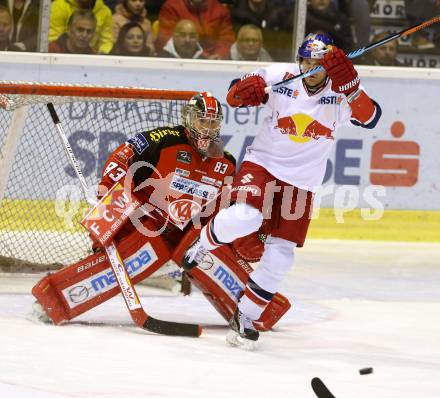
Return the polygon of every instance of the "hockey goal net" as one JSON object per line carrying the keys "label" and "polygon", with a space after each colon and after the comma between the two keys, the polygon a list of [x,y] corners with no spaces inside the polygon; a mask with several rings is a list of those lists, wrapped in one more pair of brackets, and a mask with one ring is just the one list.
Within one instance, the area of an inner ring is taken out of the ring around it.
{"label": "hockey goal net", "polygon": [[88,185],[95,185],[99,181],[103,166],[108,156],[120,143],[140,131],[166,125],[180,124],[182,105],[195,93],[190,91],[180,91],[123,87],[88,86],[11,82],[0,82],[0,270],[11,272],[45,271],[58,268],[77,261],[90,253],[91,246],[87,234],[78,223],[87,205],[78,181],[71,167],[46,106],[50,102],[54,104],[71,146],[80,164]]}

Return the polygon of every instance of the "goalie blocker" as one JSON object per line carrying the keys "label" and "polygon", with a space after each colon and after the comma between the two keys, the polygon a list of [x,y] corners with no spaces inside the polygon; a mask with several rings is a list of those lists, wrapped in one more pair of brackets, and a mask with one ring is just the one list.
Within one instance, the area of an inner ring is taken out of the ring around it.
{"label": "goalie blocker", "polygon": [[[114,275],[106,256],[103,252],[98,252],[57,272],[48,274],[35,285],[31,291],[50,319],[57,325],[72,319],[106,301],[120,292]],[[211,253],[200,267],[191,271],[189,277],[227,322],[232,317],[239,299],[242,294],[252,268],[247,262],[238,256],[231,246],[224,245]],[[133,283],[137,284],[152,274],[171,259],[180,264],[183,254],[197,236],[197,232],[193,227],[185,235],[176,249],[172,253],[161,236],[147,237],[135,230],[116,243]],[[274,325],[288,310],[291,305],[287,299],[277,292],[255,325],[260,330],[270,330]],[[148,228],[155,228],[152,220],[148,219],[143,223]]]}

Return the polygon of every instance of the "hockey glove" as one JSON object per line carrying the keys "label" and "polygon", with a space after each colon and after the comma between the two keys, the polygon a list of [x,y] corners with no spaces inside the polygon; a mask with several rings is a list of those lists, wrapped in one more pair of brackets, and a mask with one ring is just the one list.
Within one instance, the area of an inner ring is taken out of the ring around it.
{"label": "hockey glove", "polygon": [[323,66],[332,82],[332,90],[338,93],[343,93],[347,95],[354,92],[358,89],[360,82],[357,71],[355,69],[352,62],[340,48],[333,47],[332,51],[326,54],[321,61],[321,65]]}
{"label": "hockey glove", "polygon": [[252,75],[245,77],[233,86],[228,94],[228,99],[233,97],[233,101],[235,106],[239,105],[244,106],[258,106],[267,102],[268,98],[268,94],[265,93],[264,89],[266,86],[266,82],[261,76],[257,75]]}

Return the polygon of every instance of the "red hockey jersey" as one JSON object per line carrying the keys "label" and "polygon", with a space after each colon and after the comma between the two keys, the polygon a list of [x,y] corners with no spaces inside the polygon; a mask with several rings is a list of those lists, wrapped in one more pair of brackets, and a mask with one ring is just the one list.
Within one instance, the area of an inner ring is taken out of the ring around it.
{"label": "red hockey jersey", "polygon": [[225,178],[234,174],[235,170],[235,159],[227,151],[222,158],[205,158],[190,145],[184,127],[180,126],[162,127],[139,133],[120,146],[111,154],[104,167],[101,185],[109,188],[116,182],[124,181],[141,201],[148,204],[153,218],[161,218],[168,221],[182,229],[201,211],[203,207],[217,199],[225,183]]}

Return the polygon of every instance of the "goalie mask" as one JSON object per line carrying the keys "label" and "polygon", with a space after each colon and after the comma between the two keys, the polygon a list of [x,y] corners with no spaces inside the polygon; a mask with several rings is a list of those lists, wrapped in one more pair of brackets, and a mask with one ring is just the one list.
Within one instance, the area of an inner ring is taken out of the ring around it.
{"label": "goalie mask", "polygon": [[182,113],[184,126],[187,130],[191,145],[200,153],[205,156],[212,157],[219,157],[223,156],[223,143],[220,137],[220,131],[223,118],[222,107],[219,101],[208,92],[201,92],[194,96],[189,100],[188,104],[183,107]]}

